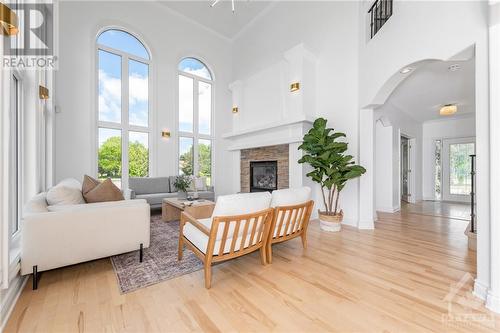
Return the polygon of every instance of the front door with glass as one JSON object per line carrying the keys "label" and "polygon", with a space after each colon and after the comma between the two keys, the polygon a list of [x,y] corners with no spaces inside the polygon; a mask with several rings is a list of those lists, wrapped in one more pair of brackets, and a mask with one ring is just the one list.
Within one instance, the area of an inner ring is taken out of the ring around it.
{"label": "front door with glass", "polygon": [[443,140],[443,149],[442,153],[443,169],[443,184],[442,199],[446,201],[452,201],[467,202],[470,200],[471,184],[471,160],[470,155],[475,154],[475,138],[463,138],[461,139],[453,139]]}
{"label": "front door with glass", "polygon": [[410,202],[411,193],[410,190],[410,171],[411,173],[410,164],[410,150],[411,148],[409,139],[405,137],[401,137],[401,200],[406,202]]}

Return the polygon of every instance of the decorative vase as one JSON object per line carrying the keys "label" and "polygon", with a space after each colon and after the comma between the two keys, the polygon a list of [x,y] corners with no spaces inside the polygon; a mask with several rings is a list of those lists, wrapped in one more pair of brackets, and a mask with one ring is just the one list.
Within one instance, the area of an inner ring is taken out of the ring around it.
{"label": "decorative vase", "polygon": [[181,199],[187,199],[187,191],[185,191],[179,190],[178,193],[178,198]]}
{"label": "decorative vase", "polygon": [[341,230],[341,223],[343,219],[343,213],[342,209],[338,214],[333,215],[329,215],[325,213],[327,212],[322,212],[318,210],[320,222],[320,226],[322,230],[330,232],[337,232]]}

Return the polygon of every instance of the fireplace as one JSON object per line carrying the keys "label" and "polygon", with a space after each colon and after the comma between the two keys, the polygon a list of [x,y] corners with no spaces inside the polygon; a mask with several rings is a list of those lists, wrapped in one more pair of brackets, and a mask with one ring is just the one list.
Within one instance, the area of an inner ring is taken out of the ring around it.
{"label": "fireplace", "polygon": [[277,161],[250,161],[250,192],[257,192],[272,191],[278,189],[278,165]]}

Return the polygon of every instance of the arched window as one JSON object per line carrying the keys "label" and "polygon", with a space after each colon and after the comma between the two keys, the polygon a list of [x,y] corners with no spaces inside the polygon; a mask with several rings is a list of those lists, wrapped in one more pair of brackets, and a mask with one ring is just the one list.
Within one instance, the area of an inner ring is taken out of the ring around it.
{"label": "arched window", "polygon": [[150,136],[151,132],[149,99],[150,55],[144,44],[131,34],[122,30],[112,29],[103,32],[97,37],[98,108],[98,177],[101,179],[109,177],[118,185],[125,189],[128,185],[128,177],[147,177],[150,172]]}
{"label": "arched window", "polygon": [[213,86],[213,77],[208,67],[199,60],[194,58],[185,58],[178,64],[178,81],[179,93],[178,97],[179,117],[179,173],[206,177],[207,185],[212,185],[212,132]]}

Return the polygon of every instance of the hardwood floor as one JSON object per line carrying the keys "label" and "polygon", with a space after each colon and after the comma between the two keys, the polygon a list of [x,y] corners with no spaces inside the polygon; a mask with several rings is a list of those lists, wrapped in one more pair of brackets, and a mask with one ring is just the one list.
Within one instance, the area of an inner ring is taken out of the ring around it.
{"label": "hardwood floor", "polygon": [[440,217],[447,217],[451,218],[455,220],[463,220],[470,221],[470,203],[462,203],[439,201],[420,201],[416,203],[410,203],[402,202],[401,208],[404,212],[425,215]]}
{"label": "hardwood floor", "polygon": [[[360,231],[346,226],[340,233],[321,233],[317,221],[312,221],[308,231],[309,248],[304,252],[299,238],[274,246],[272,265],[262,266],[257,252],[213,267],[212,289],[204,289],[203,270],[124,295],[119,293],[115,276],[109,258],[43,273],[38,291],[32,292],[29,282],[20,298],[7,325],[5,332],[102,332],[205,331],[209,332],[250,331],[314,332],[318,331],[351,332],[499,332],[500,318],[485,310],[481,303],[475,304],[471,295],[472,279],[463,279],[464,284],[449,304],[445,299],[452,285],[475,271],[475,254],[467,250],[467,240],[463,233],[466,225],[464,221],[404,213],[381,214],[374,231]],[[470,319],[465,322],[459,321],[466,316]]]}

